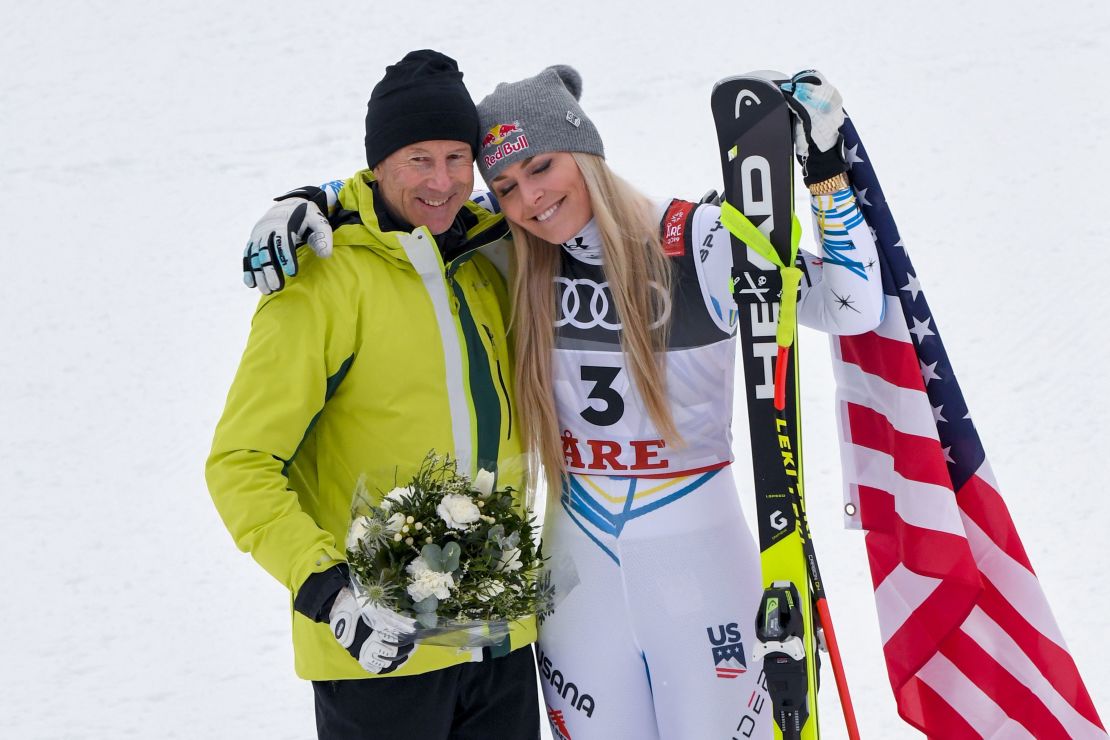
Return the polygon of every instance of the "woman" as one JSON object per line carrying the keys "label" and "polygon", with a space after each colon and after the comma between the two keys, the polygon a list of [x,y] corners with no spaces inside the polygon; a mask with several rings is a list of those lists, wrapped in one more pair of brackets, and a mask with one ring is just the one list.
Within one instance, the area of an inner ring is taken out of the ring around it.
{"label": "woman", "polygon": [[[770,737],[770,709],[752,653],[757,602],[762,591],[757,550],[744,521],[730,467],[736,317],[730,292],[732,249],[717,206],[651,202],[608,170],[599,133],[577,103],[582,81],[573,69],[561,65],[519,82],[502,84],[478,105],[482,133],[477,163],[513,230],[513,320],[516,359],[515,389],[526,442],[554,494],[547,509],[543,543],[558,581],[579,581],[541,626],[538,656],[548,715],[557,738],[621,738]],[[834,196],[819,198],[825,233],[844,231],[852,243],[839,245],[836,265],[806,254],[808,279],[798,300],[799,321],[832,333],[859,333],[876,327],[882,310],[881,285],[867,276],[876,249],[846,187]],[[669,226],[665,244],[660,235],[661,221]]]}

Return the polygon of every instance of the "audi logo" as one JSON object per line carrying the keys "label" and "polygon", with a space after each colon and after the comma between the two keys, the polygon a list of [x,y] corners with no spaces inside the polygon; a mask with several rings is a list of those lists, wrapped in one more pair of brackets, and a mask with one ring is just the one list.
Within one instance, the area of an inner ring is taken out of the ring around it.
{"label": "audi logo", "polygon": [[[588,329],[596,327],[611,331],[618,331],[623,327],[619,321],[609,321],[611,300],[608,282],[599,283],[589,279],[572,279],[560,276],[554,279],[559,297],[559,316],[555,323],[556,329],[568,325],[578,329]],[[655,329],[662,325],[669,319],[671,311],[671,299],[656,282],[649,283],[661,295],[664,308],[662,316],[649,327]],[[586,317],[579,317],[585,307]],[[612,311],[612,318],[616,318],[615,306]]]}

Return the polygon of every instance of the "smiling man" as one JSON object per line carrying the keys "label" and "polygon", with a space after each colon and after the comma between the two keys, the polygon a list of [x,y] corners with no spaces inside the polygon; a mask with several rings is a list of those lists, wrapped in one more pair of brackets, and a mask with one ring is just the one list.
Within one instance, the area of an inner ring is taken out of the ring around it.
{"label": "smiling man", "polygon": [[400,63],[388,67],[385,77],[374,88],[367,108],[365,141],[367,161],[378,183],[377,193],[397,226],[411,230],[415,226],[426,226],[433,235],[442,235],[450,230],[474,186],[473,160],[478,137],[476,110],[453,61],[433,50],[410,52]]}
{"label": "smiling man", "polygon": [[318,206],[301,199],[281,202],[270,213],[282,229],[267,240],[268,255],[299,278],[261,300],[254,316],[249,340],[217,429],[206,471],[211,497],[238,546],[249,553],[290,591],[295,665],[298,675],[313,682],[319,738],[330,740],[373,738],[539,738],[539,714],[531,644],[537,636],[534,617],[511,624],[509,636],[497,647],[471,650],[414,643],[412,619],[356,600],[347,578],[345,543],[353,494],[359,482],[376,495],[412,478],[429,451],[450,455],[472,477],[479,468],[498,470],[499,484],[521,492],[519,424],[514,424],[505,315],[507,299],[503,277],[478,250],[508,233],[504,221],[468,200],[474,183],[473,159],[479,136],[477,112],[453,59],[429,50],[412,52],[387,70],[368,101],[365,144],[368,167],[342,183],[331,224],[338,249],[326,261],[303,249],[299,267],[291,237],[329,226]]}

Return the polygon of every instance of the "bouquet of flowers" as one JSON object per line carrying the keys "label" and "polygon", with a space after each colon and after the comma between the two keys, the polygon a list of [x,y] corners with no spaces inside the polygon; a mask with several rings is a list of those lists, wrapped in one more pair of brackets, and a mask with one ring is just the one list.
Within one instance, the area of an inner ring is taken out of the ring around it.
{"label": "bouquet of flowers", "polygon": [[410,483],[387,492],[376,505],[362,480],[356,489],[346,546],[353,586],[358,598],[416,618],[418,642],[465,647],[493,645],[506,638],[510,621],[547,612],[549,597],[538,576],[543,561],[534,537],[534,520],[515,510],[511,488],[494,490],[494,473],[481,469],[473,481],[458,472],[454,460],[430,453]]}

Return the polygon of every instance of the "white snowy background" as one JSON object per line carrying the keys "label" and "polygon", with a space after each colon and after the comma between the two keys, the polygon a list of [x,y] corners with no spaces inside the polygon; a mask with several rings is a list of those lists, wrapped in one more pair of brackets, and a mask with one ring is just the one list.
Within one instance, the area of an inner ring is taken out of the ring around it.
{"label": "white snowy background", "polygon": [[[859,3],[762,2],[348,3],[93,0],[77,3],[3,0],[4,40],[0,47],[0,223],[4,236],[0,294],[0,738],[224,738],[272,740],[314,738],[311,687],[293,676],[286,592],[232,544],[208,497],[202,473],[210,439],[244,342],[256,296],[241,286],[237,262],[250,227],[273,195],[293,186],[347,176],[363,166],[364,102],[385,67],[413,48],[434,47],[457,57],[475,97],[553,63],[572,63],[584,76],[583,104],[603,134],[611,166],[652,195],[696,197],[720,182],[707,96],[715,79],[754,69],[821,68],[841,88],[884,183],[1015,520],[1096,704],[1110,715],[1107,457],[1106,301],[1097,281],[1108,245],[1105,220],[1110,147],[1106,73],[1110,54],[1110,6],[1103,0]],[[805,429],[811,518],[864,738],[915,738],[896,714],[883,663],[861,534],[841,528],[839,475],[825,340],[805,333]],[[826,738],[844,736],[830,672],[820,699]]]}

